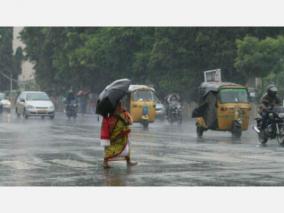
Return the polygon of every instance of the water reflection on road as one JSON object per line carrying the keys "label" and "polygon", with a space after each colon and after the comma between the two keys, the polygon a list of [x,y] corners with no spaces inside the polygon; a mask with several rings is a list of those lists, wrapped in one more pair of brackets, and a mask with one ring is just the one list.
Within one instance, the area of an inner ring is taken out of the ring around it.
{"label": "water reflection on road", "polygon": [[102,166],[103,149],[100,145],[99,140],[100,123],[95,115],[85,116],[80,116],[75,120],[68,120],[63,114],[57,113],[55,120],[36,118],[22,119],[12,114],[3,113],[0,117],[0,186],[32,186],[36,185],[51,186],[175,186],[208,185],[212,186],[221,185],[231,186],[248,185],[284,185],[284,174],[283,159],[284,149],[274,141],[269,142],[266,146],[259,146],[255,133],[251,130],[244,132],[240,140],[233,139],[229,133],[209,131],[204,133],[204,137],[200,139],[196,138],[195,128],[193,119],[180,125],[158,122],[151,124],[149,129],[145,130],[138,124],[133,125],[130,139],[132,158],[139,163],[136,167],[127,167],[125,162],[111,162],[112,169],[105,170]]}

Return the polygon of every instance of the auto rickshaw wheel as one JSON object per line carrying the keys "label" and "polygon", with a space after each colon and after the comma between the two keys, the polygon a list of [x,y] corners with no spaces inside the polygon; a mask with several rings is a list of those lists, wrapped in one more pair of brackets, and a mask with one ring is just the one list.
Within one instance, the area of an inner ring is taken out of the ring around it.
{"label": "auto rickshaw wheel", "polygon": [[203,135],[204,129],[202,128],[203,127],[197,126],[196,131],[197,129],[197,135],[200,139]]}
{"label": "auto rickshaw wheel", "polygon": [[242,134],[242,129],[240,125],[241,124],[239,124],[235,122],[232,127],[232,128],[231,132],[233,137],[238,138],[240,138]]}
{"label": "auto rickshaw wheel", "polygon": [[236,130],[232,131],[232,133],[233,137],[237,138],[241,138],[242,132],[241,130]]}
{"label": "auto rickshaw wheel", "polygon": [[142,124],[144,129],[148,129],[149,125],[149,122],[145,121],[143,121]]}

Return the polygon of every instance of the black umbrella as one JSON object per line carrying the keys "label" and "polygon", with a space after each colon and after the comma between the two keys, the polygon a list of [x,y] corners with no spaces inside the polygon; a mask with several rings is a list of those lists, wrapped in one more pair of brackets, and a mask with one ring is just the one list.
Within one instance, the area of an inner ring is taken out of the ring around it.
{"label": "black umbrella", "polygon": [[119,100],[126,94],[127,94],[129,86],[131,82],[129,79],[119,79],[121,80],[117,80],[108,85],[100,94],[98,99],[96,109],[96,113],[101,115],[105,116],[110,113],[110,114],[113,113]]}

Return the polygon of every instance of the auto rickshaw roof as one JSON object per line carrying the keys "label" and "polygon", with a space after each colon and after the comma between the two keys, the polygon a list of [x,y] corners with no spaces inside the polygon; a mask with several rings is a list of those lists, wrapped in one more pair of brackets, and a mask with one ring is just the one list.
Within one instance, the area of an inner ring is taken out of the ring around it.
{"label": "auto rickshaw roof", "polygon": [[154,92],[155,92],[155,89],[152,87],[145,85],[130,85],[129,88],[129,92],[132,92],[138,90],[150,90]]}
{"label": "auto rickshaw roof", "polygon": [[247,88],[239,84],[228,82],[203,82],[200,87],[200,90],[202,94],[202,96],[206,96],[209,92],[217,92],[222,88]]}

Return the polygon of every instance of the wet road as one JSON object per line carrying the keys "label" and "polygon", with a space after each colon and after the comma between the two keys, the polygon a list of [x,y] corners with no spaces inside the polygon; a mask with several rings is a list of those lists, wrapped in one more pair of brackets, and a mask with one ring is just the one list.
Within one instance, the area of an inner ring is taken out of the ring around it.
{"label": "wet road", "polygon": [[232,139],[230,133],[208,131],[202,140],[197,140],[193,119],[181,126],[171,125],[166,122],[157,122],[151,125],[149,130],[143,130],[139,124],[134,124],[131,136],[131,151],[133,160],[138,161],[139,165],[128,169],[124,162],[111,162],[112,169],[106,170],[102,168],[103,149],[99,142],[99,123],[95,115],[87,116],[80,116],[75,120],[68,121],[63,114],[57,112],[55,120],[35,118],[28,119],[18,118],[13,114],[0,114],[0,186],[241,186],[245,185],[250,186],[271,186],[284,185],[284,148],[279,146],[276,141],[269,141],[266,147],[258,145],[255,133],[251,130],[244,132],[242,139],[238,142]]}

